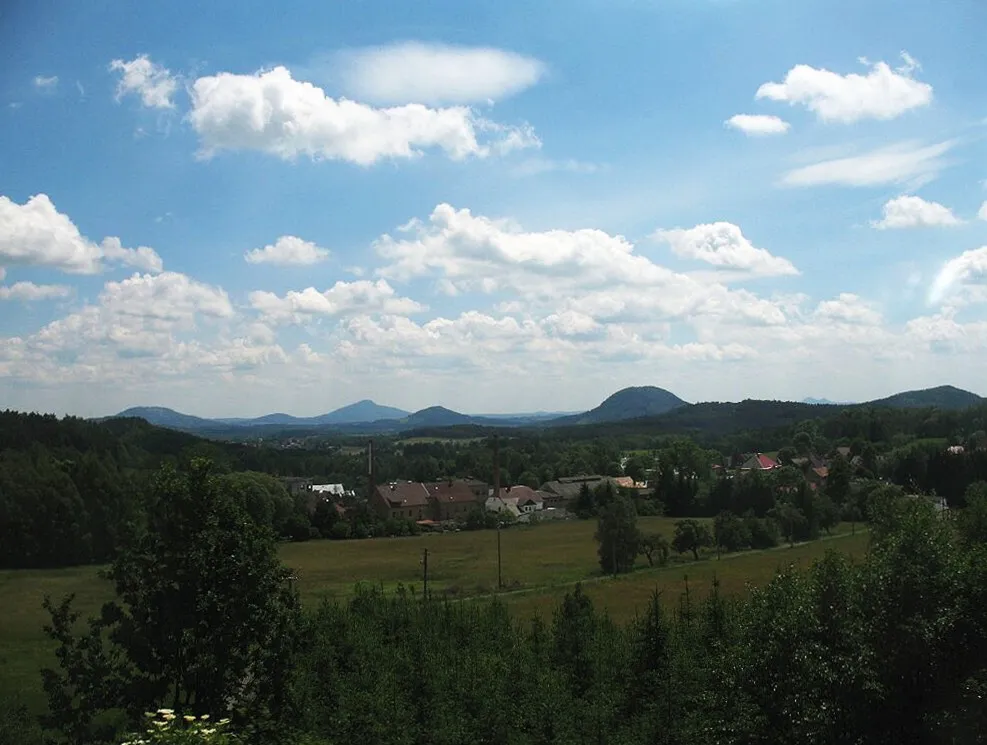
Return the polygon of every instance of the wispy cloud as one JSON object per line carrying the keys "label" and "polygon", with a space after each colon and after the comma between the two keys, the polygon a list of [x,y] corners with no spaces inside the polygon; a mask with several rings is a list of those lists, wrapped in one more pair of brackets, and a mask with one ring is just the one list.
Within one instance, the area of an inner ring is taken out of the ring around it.
{"label": "wispy cloud", "polygon": [[516,176],[533,176],[553,172],[562,172],[584,174],[591,174],[599,172],[604,167],[598,164],[571,159],[554,159],[538,157],[526,159],[511,169]]}
{"label": "wispy cloud", "polygon": [[908,184],[915,187],[933,180],[947,164],[943,156],[955,146],[956,141],[946,141],[933,145],[921,146],[913,142],[901,143],[860,155],[823,161],[789,171],[781,178],[784,185],[801,187],[823,185],[838,185],[860,187],[894,184]]}
{"label": "wispy cloud", "polygon": [[121,77],[117,87],[116,97],[119,101],[123,96],[133,93],[141,98],[142,105],[148,108],[173,109],[175,105],[172,99],[178,88],[178,79],[166,68],[150,60],[146,54],[142,54],[129,61],[114,59],[109,66],[110,71],[120,73]]}
{"label": "wispy cloud", "polygon": [[33,86],[39,90],[46,91],[52,91],[57,87],[59,80],[58,76],[44,76],[38,75],[33,80]]}
{"label": "wispy cloud", "polygon": [[354,50],[340,54],[337,60],[344,86],[349,91],[365,100],[386,104],[416,103],[437,104],[482,102],[506,98],[534,85],[546,74],[546,66],[537,59],[510,51],[488,47],[473,47],[432,44],[411,41],[384,46]]}

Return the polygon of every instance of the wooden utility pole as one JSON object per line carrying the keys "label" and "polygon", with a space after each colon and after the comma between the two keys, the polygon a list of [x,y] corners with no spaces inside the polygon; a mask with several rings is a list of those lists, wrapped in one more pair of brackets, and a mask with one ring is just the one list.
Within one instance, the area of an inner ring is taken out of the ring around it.
{"label": "wooden utility pole", "polygon": [[369,491],[368,498],[370,500],[370,505],[373,506],[373,497],[375,488],[373,460],[373,441],[372,439],[368,441],[368,479]]}
{"label": "wooden utility pole", "polygon": [[[494,497],[500,500],[500,479],[499,456],[499,438],[494,434],[493,447],[493,481]],[[501,547],[501,541],[499,511],[498,512],[497,542],[498,578],[498,590],[502,589],[503,585],[502,580]]]}
{"label": "wooden utility pole", "polygon": [[503,588],[501,562],[501,524],[498,516],[497,533],[497,545],[498,567],[498,588],[499,590]]}

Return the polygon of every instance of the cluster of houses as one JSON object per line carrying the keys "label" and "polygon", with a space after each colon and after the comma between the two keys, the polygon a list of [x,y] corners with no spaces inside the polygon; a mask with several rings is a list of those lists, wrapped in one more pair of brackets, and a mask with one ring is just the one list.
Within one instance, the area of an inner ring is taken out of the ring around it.
{"label": "cluster of houses", "polygon": [[553,502],[554,495],[525,486],[502,487],[497,494],[486,482],[472,479],[452,479],[437,482],[418,482],[398,481],[377,485],[371,494],[371,506],[382,519],[396,518],[413,520],[424,526],[449,522],[463,522],[472,511],[479,509],[494,513],[511,515],[520,522],[528,522],[535,513],[546,519],[566,517],[561,505]]}
{"label": "cluster of houses", "polygon": [[[395,519],[412,520],[425,527],[453,522],[464,522],[471,512],[479,508],[492,513],[510,515],[520,522],[528,522],[536,513],[540,519],[556,519],[568,517],[567,507],[577,499],[584,486],[594,491],[608,482],[613,488],[643,496],[649,495],[653,487],[646,482],[639,482],[630,477],[616,477],[596,475],[582,475],[561,478],[545,483],[538,490],[525,486],[502,487],[498,493],[486,482],[474,479],[451,479],[429,482],[393,481],[375,485],[370,496],[370,507],[382,520]],[[341,502],[356,495],[341,484],[317,484],[313,479],[285,478],[284,482],[290,493],[306,495],[312,510],[321,500],[333,503],[342,514]],[[713,467],[715,473],[730,475],[752,471],[768,472],[783,467],[777,460],[763,453],[755,452],[737,456]],[[792,465],[801,468],[813,489],[821,487],[828,477],[830,462],[815,455],[793,458]],[[849,448],[841,447],[836,450],[853,465],[860,457],[851,458]]]}
{"label": "cluster of houses", "polygon": [[[734,474],[755,471],[767,472],[781,468],[783,464],[774,458],[759,452],[732,457],[725,465],[717,464],[712,467],[717,474],[730,476]],[[811,488],[816,489],[822,487],[827,480],[832,463],[832,459],[813,454],[791,458],[790,465],[800,469],[805,475]],[[839,454],[849,465],[853,471],[864,465],[860,455],[851,455],[851,448],[842,446],[836,448],[833,455]],[[962,447],[952,447],[949,452],[962,452]]]}

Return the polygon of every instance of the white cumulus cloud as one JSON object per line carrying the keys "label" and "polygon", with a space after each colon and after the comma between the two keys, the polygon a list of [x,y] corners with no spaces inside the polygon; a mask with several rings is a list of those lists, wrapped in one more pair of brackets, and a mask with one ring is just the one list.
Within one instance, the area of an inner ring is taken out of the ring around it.
{"label": "white cumulus cloud", "polygon": [[985,221],[987,221],[987,200],[981,206],[978,212],[978,219]]}
{"label": "white cumulus cloud", "polygon": [[739,226],[726,222],[718,222],[710,224],[702,224],[690,229],[657,230],[653,235],[654,239],[667,243],[675,254],[681,257],[705,262],[718,268],[738,270],[761,276],[798,275],[798,271],[788,259],[775,256],[766,250],[754,246],[743,234]]}
{"label": "white cumulus cloud", "polygon": [[816,317],[823,320],[855,324],[876,325],[880,323],[882,319],[881,313],[870,303],[852,293],[840,293],[837,299],[824,301],[819,303],[814,313]]}
{"label": "white cumulus cloud", "polygon": [[736,114],[726,121],[725,125],[749,136],[764,136],[784,134],[790,130],[790,124],[779,117],[771,115],[760,115]]}
{"label": "white cumulus cloud", "polygon": [[117,101],[127,94],[137,94],[141,99],[142,105],[148,108],[171,109],[175,107],[173,97],[178,89],[178,80],[168,69],[154,62],[144,53],[129,61],[118,59],[113,60],[108,68],[112,71],[121,73],[116,92]]}
{"label": "white cumulus cloud", "polygon": [[884,61],[874,63],[866,75],[855,73],[844,75],[802,64],[792,68],[781,83],[765,83],[757,91],[756,98],[803,105],[825,122],[851,123],[865,119],[890,120],[910,110],[929,105],[933,97],[933,87],[912,77],[918,66],[907,53],[902,53],[904,64],[894,70]]}
{"label": "white cumulus cloud", "polygon": [[545,65],[537,59],[506,50],[486,47],[471,47],[424,43],[412,41],[351,51],[341,55],[341,74],[345,89],[362,99],[387,104],[415,102],[430,104],[468,103],[504,99],[534,85],[545,75]]}
{"label": "white cumulus cloud", "polygon": [[948,300],[955,300],[962,302],[971,300],[987,300],[987,245],[979,248],[966,251],[946,263],[935,278],[930,289],[929,298],[930,304],[938,305]]}
{"label": "white cumulus cloud", "polygon": [[142,247],[134,249],[124,248],[117,237],[107,237],[99,245],[84,237],[68,216],[58,211],[47,195],[39,194],[29,198],[24,205],[19,205],[5,196],[0,196],[0,265],[31,265],[52,267],[68,273],[91,274],[101,271],[103,260],[123,264],[151,272],[161,272],[163,267],[161,259],[153,249]]}
{"label": "white cumulus cloud", "polygon": [[71,288],[60,285],[40,285],[27,281],[21,281],[9,286],[0,286],[0,300],[10,300],[27,302],[66,297],[72,293]]}
{"label": "white cumulus cloud", "polygon": [[220,288],[200,282],[178,272],[164,272],[157,274],[136,274],[119,282],[107,282],[100,297],[101,307],[120,315],[175,321],[190,321],[198,314],[215,318],[232,318],[235,312],[226,292]]}
{"label": "white cumulus cloud", "polygon": [[878,229],[892,229],[945,226],[956,226],[963,223],[950,209],[939,203],[927,201],[917,196],[901,196],[887,202],[883,208],[883,216],[881,220],[872,222],[872,226]]}
{"label": "white cumulus cloud", "polygon": [[785,317],[777,305],[743,290],[731,290],[722,283],[675,272],[636,252],[634,245],[621,236],[594,229],[527,231],[510,221],[493,219],[440,203],[426,221],[413,220],[399,229],[397,236],[383,235],[374,246],[386,263],[376,274],[399,282],[419,277],[433,278],[442,294],[468,296],[473,293],[500,296],[498,307],[505,311],[547,315],[570,310],[613,323],[654,323],[664,320],[714,316],[763,323],[784,322]]}
{"label": "white cumulus cloud", "polygon": [[860,155],[823,161],[789,171],[781,181],[788,186],[840,185],[858,187],[903,183],[918,185],[933,180],[946,165],[943,156],[956,144],[950,140],[935,145],[923,146],[910,142],[901,143]]}
{"label": "white cumulus cloud", "polygon": [[163,262],[160,256],[151,248],[142,246],[137,248],[126,248],[122,246],[120,240],[115,237],[107,237],[101,242],[101,247],[104,258],[109,261],[119,263],[143,271],[153,273],[159,273],[163,271]]}
{"label": "white cumulus cloud", "polygon": [[366,166],[388,158],[413,158],[430,149],[438,149],[457,160],[471,156],[484,157],[523,147],[535,147],[539,144],[528,127],[509,127],[479,118],[468,106],[433,108],[417,103],[385,108],[327,96],[322,89],[310,83],[294,79],[288,69],[280,66],[251,75],[226,73],[198,78],[192,85],[192,109],[188,117],[201,141],[200,155],[207,158],[222,150],[258,150],[290,161],[304,155],[313,159],[343,160]]}
{"label": "white cumulus cloud", "polygon": [[284,266],[293,265],[313,265],[327,260],[331,254],[329,250],[318,246],[312,242],[304,240],[295,236],[286,235],[280,237],[272,244],[246,252],[245,259],[250,264],[271,264]]}
{"label": "white cumulus cloud", "polygon": [[283,323],[302,323],[316,316],[328,316],[335,317],[360,313],[381,313],[399,315],[420,312],[426,308],[413,300],[399,296],[386,280],[371,281],[359,280],[352,282],[338,281],[333,287],[321,292],[312,287],[299,291],[290,291],[282,297],[267,291],[250,292],[249,298],[251,306],[270,322]]}

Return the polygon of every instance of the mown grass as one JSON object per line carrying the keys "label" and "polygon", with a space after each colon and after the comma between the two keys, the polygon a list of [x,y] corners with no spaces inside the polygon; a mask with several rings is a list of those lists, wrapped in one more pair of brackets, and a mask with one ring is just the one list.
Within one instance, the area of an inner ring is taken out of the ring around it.
{"label": "mown grass", "polygon": [[[794,560],[806,564],[832,548],[859,556],[866,548],[866,535],[844,535],[802,546],[691,561],[686,557],[674,557],[670,567],[649,570],[642,558],[635,573],[615,580],[601,577],[594,537],[595,521],[572,521],[506,529],[501,532],[502,575],[506,591],[503,597],[519,619],[538,614],[548,619],[562,596],[581,580],[592,600],[618,620],[629,619],[647,601],[656,585],[669,597],[677,597],[684,587],[684,575],[695,592],[706,592],[715,573],[726,593],[746,592],[747,583],[764,584],[779,566]],[[399,583],[421,592],[423,568],[421,562],[424,549],[429,549],[429,582],[431,593],[455,598],[492,595],[497,587],[497,532],[480,531],[336,542],[326,540],[282,545],[281,557],[295,572],[302,601],[309,608],[325,598],[346,599],[360,582],[373,583],[391,592]],[[109,585],[98,577],[99,567],[78,567],[69,569],[0,571],[0,676],[0,698],[17,697],[36,710],[43,705],[39,669],[54,664],[52,648],[41,630],[48,617],[41,605],[46,594],[57,600],[70,593],[76,594],[75,606],[86,618],[113,596]],[[666,518],[640,518],[640,529],[672,537],[675,520]],[[848,533],[851,526],[841,526],[839,533]]]}
{"label": "mown grass", "polygon": [[[705,597],[712,589],[714,578],[719,582],[720,592],[727,596],[745,595],[752,588],[768,583],[778,570],[792,564],[806,568],[830,551],[837,551],[858,559],[866,553],[869,540],[867,533],[859,531],[852,535],[847,529],[821,540],[789,547],[724,555],[719,558],[708,556],[697,562],[681,563],[654,569],[643,569],[615,578],[597,578],[583,583],[583,589],[599,610],[604,611],[614,620],[621,623],[633,620],[645,606],[656,589],[660,591],[666,605],[679,603],[687,589],[693,598]],[[530,592],[521,591],[505,594],[503,598],[515,618],[528,619],[538,616],[547,623],[566,592],[572,591],[573,587],[556,587]]]}

